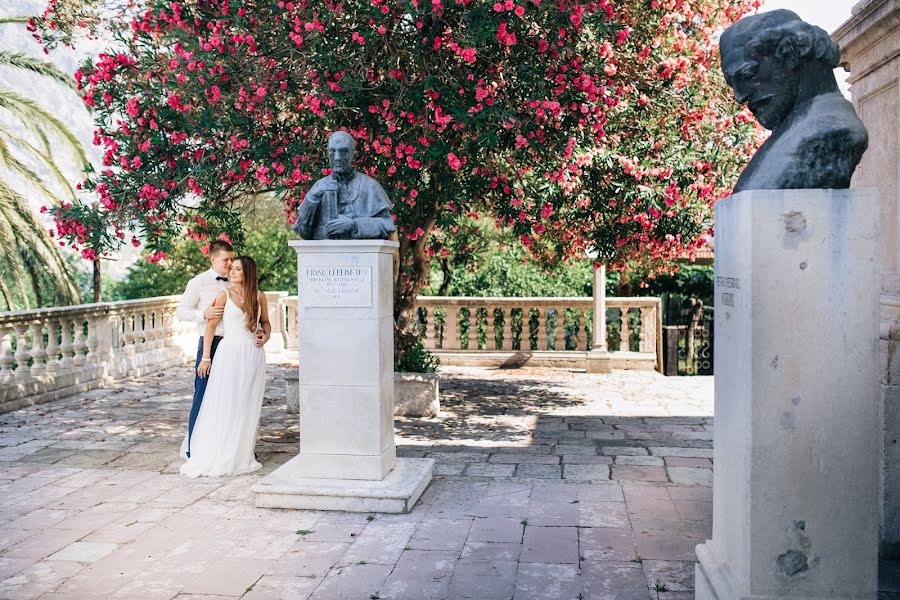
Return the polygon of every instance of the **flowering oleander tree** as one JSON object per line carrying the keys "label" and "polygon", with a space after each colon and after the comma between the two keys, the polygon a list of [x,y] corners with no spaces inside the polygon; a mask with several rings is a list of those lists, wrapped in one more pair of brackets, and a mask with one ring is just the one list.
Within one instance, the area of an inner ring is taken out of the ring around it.
{"label": "flowering oleander tree", "polygon": [[[463,216],[491,215],[498,226],[512,228],[537,259],[552,264],[591,248],[614,269],[636,260],[664,268],[669,260],[691,252],[711,229],[711,203],[727,194],[753,144],[755,131],[746,115],[738,111],[718,71],[714,33],[757,5],[758,0],[318,0],[146,0],[117,4],[135,18],[116,34],[117,49],[84,64],[76,76],[96,120],[95,143],[103,148],[103,166],[82,184],[98,196],[101,210],[90,214],[77,204],[54,210],[58,234],[87,254],[109,252],[122,243],[147,244],[151,261],[163,260],[173,240],[185,235],[201,241],[224,233],[241,242],[241,203],[263,192],[278,194],[290,223],[311,182],[326,173],[326,137],[337,128],[346,129],[358,140],[357,168],[381,182],[392,200],[400,245],[394,314],[401,328],[410,320],[416,293],[427,283],[428,264]],[[96,10],[109,10],[109,0],[56,0],[32,27],[45,43],[70,42],[73,29],[97,25]]]}

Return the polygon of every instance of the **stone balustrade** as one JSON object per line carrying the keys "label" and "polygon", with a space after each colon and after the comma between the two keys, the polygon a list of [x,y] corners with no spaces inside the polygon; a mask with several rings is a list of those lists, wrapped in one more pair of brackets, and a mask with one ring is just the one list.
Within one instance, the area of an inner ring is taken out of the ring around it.
{"label": "stone balustrade", "polygon": [[57,398],[98,387],[118,379],[137,376],[184,362],[196,340],[195,328],[190,324],[179,323],[174,316],[179,296],[170,296],[119,302],[91,304],[0,313],[0,412]]}
{"label": "stone balustrade", "polygon": [[[139,376],[190,361],[197,349],[195,325],[175,320],[179,296],[154,298],[0,313],[0,413],[100,387],[120,379]],[[585,354],[590,350],[593,304],[592,298],[513,298],[420,296],[416,301],[425,345],[439,356],[443,364],[481,366],[522,364],[584,368]],[[606,298],[608,337],[614,368],[655,368],[661,357],[661,315],[659,298]],[[289,359],[297,350],[297,297],[283,292],[266,292],[274,335],[266,348],[268,354]]]}
{"label": "stone balustrade", "polygon": [[[520,298],[488,297],[441,297],[419,296],[417,300],[419,324],[426,346],[439,356],[443,364],[478,366],[513,366],[521,364],[583,368],[586,354],[591,348],[594,299],[587,297],[524,297]],[[606,302],[607,340],[615,368],[657,368],[662,354],[660,298],[647,297],[607,297]]]}

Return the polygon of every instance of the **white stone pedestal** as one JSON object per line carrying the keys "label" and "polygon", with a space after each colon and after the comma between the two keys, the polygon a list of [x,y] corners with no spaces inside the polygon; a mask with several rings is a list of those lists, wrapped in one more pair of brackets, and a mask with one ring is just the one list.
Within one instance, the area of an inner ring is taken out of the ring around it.
{"label": "white stone pedestal", "polygon": [[697,547],[696,598],[704,600],[829,599],[875,599],[877,588],[879,431],[877,385],[878,267],[877,198],[874,192],[853,190],[783,190],[742,192],[716,204],[715,295],[715,414],[713,539]]}
{"label": "white stone pedestal", "polygon": [[432,478],[432,459],[397,459],[394,443],[393,302],[393,253],[399,244],[383,240],[319,240],[289,242],[298,254],[298,320],[300,379],[300,453],[253,487],[259,507],[300,508],[389,512],[404,512],[410,509]]}

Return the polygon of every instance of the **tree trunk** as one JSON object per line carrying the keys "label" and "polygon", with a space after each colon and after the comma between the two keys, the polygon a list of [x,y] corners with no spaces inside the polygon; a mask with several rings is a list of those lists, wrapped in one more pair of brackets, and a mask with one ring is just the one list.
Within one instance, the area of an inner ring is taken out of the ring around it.
{"label": "tree trunk", "polygon": [[436,222],[436,214],[431,214],[421,226],[424,232],[415,240],[410,240],[402,236],[399,241],[400,245],[397,266],[395,273],[394,314],[395,328],[400,331],[405,331],[416,321],[415,308],[416,297],[419,291],[428,283],[429,267],[429,260],[426,252],[427,246],[427,240]]}
{"label": "tree trunk", "polygon": [[442,280],[438,292],[438,296],[446,296],[451,282],[452,274],[449,264],[449,260],[446,258],[440,258],[440,264],[442,272]]}
{"label": "tree trunk", "polygon": [[98,259],[93,261],[93,301],[96,303],[102,302],[102,290],[101,275],[100,260]]}

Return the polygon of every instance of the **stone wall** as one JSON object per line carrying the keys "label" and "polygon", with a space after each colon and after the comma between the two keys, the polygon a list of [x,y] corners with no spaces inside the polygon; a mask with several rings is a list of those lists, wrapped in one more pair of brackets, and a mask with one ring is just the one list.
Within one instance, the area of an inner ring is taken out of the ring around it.
{"label": "stone wall", "polygon": [[869,148],[855,174],[852,186],[879,190],[881,232],[880,236],[881,286],[879,350],[883,430],[881,483],[882,506],[881,523],[881,553],[884,558],[900,558],[900,345],[900,243],[898,239],[900,214],[900,79],[900,0],[864,0],[853,7],[851,18],[832,34],[842,50],[842,64],[850,73],[852,102],[869,132]]}

